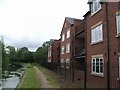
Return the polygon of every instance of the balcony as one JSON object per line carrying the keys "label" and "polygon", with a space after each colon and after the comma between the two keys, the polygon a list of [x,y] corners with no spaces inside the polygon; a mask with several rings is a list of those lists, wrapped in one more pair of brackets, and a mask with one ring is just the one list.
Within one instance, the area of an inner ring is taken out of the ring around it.
{"label": "balcony", "polygon": [[76,46],[75,54],[75,58],[85,58],[85,45],[81,45],[77,47]]}
{"label": "balcony", "polygon": [[75,39],[75,58],[85,58],[85,30],[81,30],[76,34]]}

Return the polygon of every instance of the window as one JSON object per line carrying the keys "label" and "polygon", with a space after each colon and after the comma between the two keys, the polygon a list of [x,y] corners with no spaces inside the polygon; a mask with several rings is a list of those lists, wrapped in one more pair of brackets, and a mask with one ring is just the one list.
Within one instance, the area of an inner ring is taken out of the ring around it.
{"label": "window", "polygon": [[48,57],[50,57],[50,50],[51,50],[49,46],[48,51]]}
{"label": "window", "polygon": [[67,23],[65,23],[64,27],[68,26],[67,25]]}
{"label": "window", "polygon": [[91,4],[91,14],[93,14],[100,10],[101,7],[100,0],[94,0]]}
{"label": "window", "polygon": [[66,47],[66,53],[69,53],[70,51],[70,44],[67,44]]}
{"label": "window", "polygon": [[49,50],[48,52],[48,58],[49,56]]}
{"label": "window", "polygon": [[62,46],[61,50],[61,54],[64,54],[64,46]]}
{"label": "window", "polygon": [[98,57],[93,57],[92,60],[92,73],[95,74],[102,74],[103,76],[103,58],[101,57],[102,58]]}
{"label": "window", "polygon": [[70,29],[68,29],[67,34],[67,38],[71,37],[70,36]]}
{"label": "window", "polygon": [[118,70],[119,74],[118,72],[118,78],[120,78],[120,56],[118,61],[119,65]]}
{"label": "window", "polygon": [[91,34],[91,43],[95,43],[103,40],[103,33],[102,28],[102,24],[101,24],[97,26],[93,28],[92,27]]}
{"label": "window", "polygon": [[63,33],[62,35],[62,41],[66,40],[65,39],[65,35]]}
{"label": "window", "polygon": [[50,59],[49,57],[48,62],[51,62],[51,58]]}
{"label": "window", "polygon": [[116,20],[117,30],[117,35],[119,35],[120,33],[120,14],[119,12],[116,16]]}
{"label": "window", "polygon": [[61,59],[61,66],[63,69],[64,65],[64,59]]}
{"label": "window", "polygon": [[68,59],[66,59],[66,68],[70,68],[70,60]]}
{"label": "window", "polygon": [[51,56],[51,49],[49,52],[49,56]]}

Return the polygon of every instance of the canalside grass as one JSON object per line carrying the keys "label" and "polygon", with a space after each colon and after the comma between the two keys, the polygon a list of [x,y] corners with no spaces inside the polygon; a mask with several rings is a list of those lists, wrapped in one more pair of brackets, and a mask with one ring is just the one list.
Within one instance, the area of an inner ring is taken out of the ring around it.
{"label": "canalside grass", "polygon": [[26,72],[24,80],[20,83],[20,87],[18,88],[40,88],[40,82],[37,76],[36,77],[36,73],[35,70],[31,64],[27,64]]}
{"label": "canalside grass", "polygon": [[58,80],[56,79],[51,71],[39,65],[36,66],[39,68],[39,69],[46,77],[49,82],[49,84],[55,87],[56,88],[60,88],[59,85]]}

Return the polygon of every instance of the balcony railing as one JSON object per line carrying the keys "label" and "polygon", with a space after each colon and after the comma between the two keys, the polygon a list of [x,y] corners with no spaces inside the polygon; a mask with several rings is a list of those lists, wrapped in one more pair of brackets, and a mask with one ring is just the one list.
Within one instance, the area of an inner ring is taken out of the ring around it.
{"label": "balcony railing", "polygon": [[85,58],[85,44],[78,46],[75,48],[75,58]]}

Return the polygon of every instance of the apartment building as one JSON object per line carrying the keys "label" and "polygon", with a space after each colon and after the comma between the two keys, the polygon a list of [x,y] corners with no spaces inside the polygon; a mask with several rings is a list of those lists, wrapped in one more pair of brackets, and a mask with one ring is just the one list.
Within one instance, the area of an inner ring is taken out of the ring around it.
{"label": "apartment building", "polygon": [[60,62],[60,40],[51,39],[50,42],[50,44],[48,48],[48,63],[54,62],[55,63],[56,63]]}
{"label": "apartment building", "polygon": [[80,23],[76,28],[75,30],[74,45],[74,82],[76,82],[80,83],[81,87],[85,87],[85,77],[86,79],[85,75],[86,77],[85,73],[85,69],[86,55],[86,46],[85,48],[86,44],[86,41],[85,43],[86,37],[85,31],[86,29],[86,21],[83,19]]}
{"label": "apartment building", "polygon": [[[85,87],[83,88],[120,88],[120,1],[116,2],[101,2],[104,0],[89,0],[88,4],[90,8],[88,12],[84,15],[84,19],[83,20],[66,17],[63,26],[60,36],[61,36],[60,43],[60,56],[61,68],[60,73],[64,75],[66,80],[83,82],[79,84]],[[51,48],[51,52],[53,52],[52,50]]]}
{"label": "apartment building", "polygon": [[96,88],[120,88],[120,2],[100,2],[100,0],[90,0],[90,2],[88,3],[90,7],[90,11],[89,11],[84,15],[86,22],[86,54],[86,68],[87,66],[86,73],[87,73],[86,77],[87,83],[87,87]]}
{"label": "apartment building", "polygon": [[74,50],[71,48],[74,46],[72,46],[75,34],[75,29],[77,25],[81,22],[81,20],[73,18],[67,17],[65,19],[61,33],[61,41],[60,45],[61,49],[60,57],[61,67],[61,74],[64,74],[66,79],[72,80],[71,79],[71,67],[72,69],[71,64]]}

